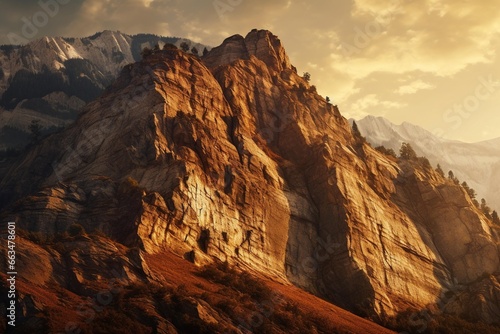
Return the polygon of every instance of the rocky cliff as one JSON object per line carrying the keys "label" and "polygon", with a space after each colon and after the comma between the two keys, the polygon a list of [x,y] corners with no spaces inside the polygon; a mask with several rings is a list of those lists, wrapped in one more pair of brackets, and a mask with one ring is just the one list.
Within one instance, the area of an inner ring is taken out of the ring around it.
{"label": "rocky cliff", "polygon": [[451,313],[488,323],[499,323],[499,233],[474,206],[464,190],[416,161],[397,161],[381,154],[355,135],[336,107],[328,103],[296,72],[278,38],[267,31],[252,30],[245,38],[238,35],[229,38],[201,59],[178,50],[158,51],[142,61],[125,67],[119,78],[101,98],[89,104],[75,124],[62,133],[51,136],[24,156],[12,162],[0,181],[4,220],[14,220],[24,229],[54,235],[65,232],[74,223],[81,224],[88,233],[104,233],[126,247],[139,247],[141,254],[157,254],[169,249],[198,264],[206,264],[217,259],[251,272],[293,284],[364,316],[381,319],[411,307]]}

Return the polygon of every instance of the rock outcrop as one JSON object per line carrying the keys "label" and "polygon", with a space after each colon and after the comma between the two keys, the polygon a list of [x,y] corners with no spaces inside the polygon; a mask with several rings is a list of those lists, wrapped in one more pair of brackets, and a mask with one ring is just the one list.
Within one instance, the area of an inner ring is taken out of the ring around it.
{"label": "rock outcrop", "polygon": [[[277,37],[266,31],[253,30],[245,38],[234,35],[201,59],[177,50],[157,51],[141,62],[125,67],[120,77],[100,99],[89,104],[77,122],[63,133],[51,136],[13,164],[1,181],[4,216],[26,229],[51,234],[65,232],[72,223],[80,223],[88,232],[101,231],[128,247],[137,246],[150,255],[168,248],[197,263],[206,263],[217,259],[257,273],[290,282],[358,313],[376,318],[393,315],[409,307],[422,308],[441,303],[444,293],[466,287],[489,275],[499,275],[499,241],[497,232],[473,204],[464,190],[430,169],[411,161],[398,162],[378,152],[353,134],[347,121],[336,107],[326,102],[294,69]],[[474,319],[498,323],[498,282],[493,279],[480,281],[490,290],[480,298],[489,306],[470,313]],[[454,299],[459,315],[470,311],[469,306]],[[475,298],[472,285],[471,292],[464,292],[460,300]]]}

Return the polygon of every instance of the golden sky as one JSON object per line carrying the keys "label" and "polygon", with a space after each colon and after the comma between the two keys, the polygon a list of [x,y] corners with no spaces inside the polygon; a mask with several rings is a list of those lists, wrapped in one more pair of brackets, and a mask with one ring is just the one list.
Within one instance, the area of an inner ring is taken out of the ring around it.
{"label": "golden sky", "polygon": [[[308,71],[320,94],[328,95],[346,117],[360,118],[368,114],[383,116],[396,123],[407,121],[421,126],[444,137],[472,142],[500,137],[500,59],[497,52],[500,48],[500,13],[498,0],[318,0],[314,1],[286,0],[73,0],[41,0],[45,3],[58,2],[58,10],[40,30],[35,38],[47,35],[80,37],[106,29],[132,33],[146,32],[169,36],[187,37],[199,42],[215,46],[232,34],[247,34],[253,28],[268,29],[280,37],[292,61],[300,73]],[[0,0],[0,43],[8,43],[7,33],[21,34],[23,16],[29,19],[42,9],[37,1],[27,2]]]}

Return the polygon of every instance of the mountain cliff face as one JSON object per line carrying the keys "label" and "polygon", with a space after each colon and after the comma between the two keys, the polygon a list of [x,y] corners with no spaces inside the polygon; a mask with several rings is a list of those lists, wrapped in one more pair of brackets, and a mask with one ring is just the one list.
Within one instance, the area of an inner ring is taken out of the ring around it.
{"label": "mountain cliff face", "polygon": [[402,142],[409,142],[418,154],[427,157],[433,165],[440,164],[445,171],[452,170],[456,176],[477,191],[478,198],[485,198],[493,209],[500,210],[500,190],[497,186],[500,182],[500,150],[499,139],[475,143],[466,143],[439,138],[421,127],[408,123],[396,125],[381,117],[368,116],[356,122],[360,131],[374,147],[382,145],[398,152]]}
{"label": "mountain cliff face", "polygon": [[[499,323],[500,283],[499,234],[475,207],[463,189],[413,161],[397,161],[381,154],[353,134],[348,122],[335,106],[328,103],[297,74],[278,38],[267,31],[254,30],[244,37],[238,35],[229,38],[201,59],[177,50],[155,52],[145,60],[125,67],[118,79],[99,99],[89,104],[75,124],[62,133],[51,136],[18,160],[12,162],[0,181],[4,220],[15,220],[20,228],[54,235],[65,232],[73,223],[80,223],[88,233],[104,233],[126,247],[140,247],[133,259],[140,264],[146,255],[160,254],[167,248],[199,265],[220,260],[257,274],[293,284],[357,313],[377,319],[394,315],[410,307],[464,315],[488,323]],[[97,275],[80,280],[84,282],[100,281]]]}
{"label": "mountain cliff face", "polygon": [[85,104],[97,98],[108,85],[114,81],[124,66],[141,59],[141,51],[146,47],[152,48],[156,44],[170,43],[179,46],[184,41],[190,48],[194,47],[202,53],[204,46],[185,39],[162,37],[148,34],[128,35],[119,32],[105,31],[89,37],[79,38],[45,37],[23,46],[0,45],[0,124],[0,149],[22,147],[29,139],[28,126],[32,120],[38,120],[45,131],[66,126],[74,121]]}

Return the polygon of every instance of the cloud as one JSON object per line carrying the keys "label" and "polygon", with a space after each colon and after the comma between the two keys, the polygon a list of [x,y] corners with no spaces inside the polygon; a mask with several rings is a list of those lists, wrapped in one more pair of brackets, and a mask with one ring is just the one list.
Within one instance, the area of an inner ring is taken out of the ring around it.
{"label": "cloud", "polygon": [[498,41],[500,22],[500,13],[493,10],[495,0],[484,0],[479,3],[466,1],[436,0],[429,1],[427,6],[417,1],[405,2],[401,0],[394,1],[388,6],[386,1],[370,0],[356,0],[353,12],[354,24],[350,34],[344,34],[342,41],[343,48],[337,52],[338,57],[337,66],[346,68],[349,73],[357,78],[363,78],[374,72],[381,71],[400,73],[417,70],[434,73],[441,76],[452,76],[472,64],[493,62],[495,54],[494,43]]}
{"label": "cloud", "polygon": [[414,94],[420,90],[429,89],[435,88],[435,85],[425,82],[421,80],[417,80],[415,81],[414,81],[409,84],[401,86],[396,90],[395,89],[395,93],[401,95]]}
{"label": "cloud", "polygon": [[385,115],[389,109],[396,109],[401,108],[406,106],[406,104],[396,101],[384,100],[380,100],[376,94],[370,94],[358,99],[351,105],[349,109],[343,112],[347,114],[351,117],[356,119],[360,119],[368,115],[372,114],[376,111],[378,115]]}

